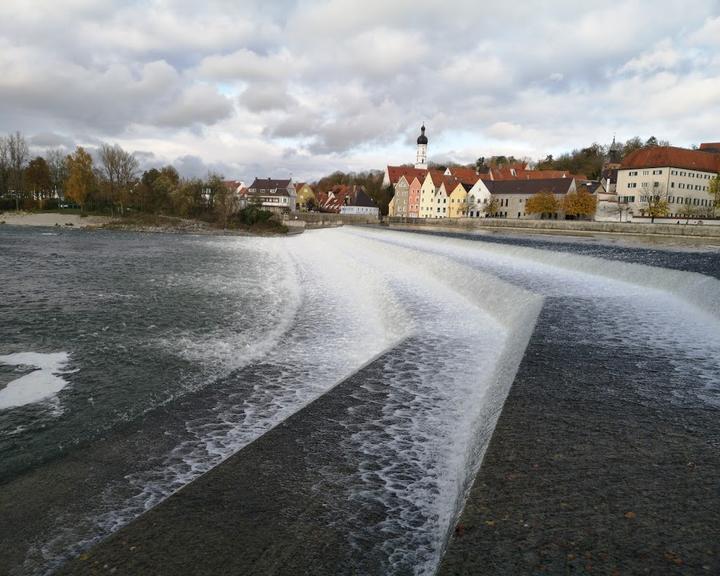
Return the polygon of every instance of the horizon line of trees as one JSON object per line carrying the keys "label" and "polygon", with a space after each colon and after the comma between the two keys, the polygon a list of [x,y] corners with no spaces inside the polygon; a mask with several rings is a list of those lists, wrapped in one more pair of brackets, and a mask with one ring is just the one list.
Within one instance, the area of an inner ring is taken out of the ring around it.
{"label": "horizon line of trees", "polygon": [[118,145],[101,144],[96,159],[80,145],[71,153],[65,154],[59,149],[50,150],[44,155],[31,158],[28,143],[19,131],[5,137],[0,136],[0,209],[52,209],[72,204],[82,210],[122,215],[132,211],[188,218],[213,219],[226,223],[230,215],[237,210],[237,197],[225,186],[222,175],[209,173],[207,178],[182,178],[174,167],[169,165],[140,172],[139,163],[133,154],[124,150]]}

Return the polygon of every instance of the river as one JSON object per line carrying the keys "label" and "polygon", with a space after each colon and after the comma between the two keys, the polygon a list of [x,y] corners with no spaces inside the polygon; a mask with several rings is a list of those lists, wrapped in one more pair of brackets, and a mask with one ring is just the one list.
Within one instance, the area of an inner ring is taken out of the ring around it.
{"label": "river", "polygon": [[[291,238],[214,237],[6,227],[0,227],[0,539],[0,573],[47,574],[133,520],[356,374],[372,374],[351,390],[332,418],[338,427],[333,464],[319,461],[312,488],[322,500],[327,523],[343,534],[342,566],[350,573],[434,574],[479,468],[498,417],[532,337],[586,342],[586,384],[591,388],[610,350],[621,350],[637,360],[622,378],[640,396],[688,409],[720,412],[720,253],[713,249],[638,248],[593,240],[431,235],[355,227],[310,232]],[[537,378],[552,379],[562,353]]]}

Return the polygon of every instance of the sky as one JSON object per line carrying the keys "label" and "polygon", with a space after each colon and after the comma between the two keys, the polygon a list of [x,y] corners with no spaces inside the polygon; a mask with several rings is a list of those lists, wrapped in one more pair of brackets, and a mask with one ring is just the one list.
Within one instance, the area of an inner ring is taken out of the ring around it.
{"label": "sky", "polygon": [[720,138],[720,0],[585,1],[367,0],[284,1],[268,0],[1,0],[0,5],[0,135],[20,130],[38,155],[53,147],[69,151],[79,144],[92,149],[107,141],[135,153],[143,168],[174,164],[184,176],[205,176],[210,171],[248,182],[255,177],[291,177],[297,181],[313,180],[337,170],[360,171],[413,161],[420,124],[427,125],[429,161],[469,163],[479,157],[506,154],[537,159],[588,145],[651,135],[682,147]]}

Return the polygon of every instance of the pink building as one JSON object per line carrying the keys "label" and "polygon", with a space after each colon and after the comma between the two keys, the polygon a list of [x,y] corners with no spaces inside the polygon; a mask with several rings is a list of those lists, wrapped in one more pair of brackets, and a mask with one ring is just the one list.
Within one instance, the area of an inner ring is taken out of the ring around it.
{"label": "pink building", "polygon": [[418,177],[414,177],[409,187],[408,198],[408,216],[412,218],[418,218],[420,210],[420,196],[422,184]]}

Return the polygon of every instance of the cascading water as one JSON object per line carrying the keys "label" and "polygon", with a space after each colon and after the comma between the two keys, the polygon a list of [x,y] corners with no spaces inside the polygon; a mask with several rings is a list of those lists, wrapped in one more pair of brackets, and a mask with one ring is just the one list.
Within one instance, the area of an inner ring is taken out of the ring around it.
{"label": "cascading water", "polygon": [[[338,459],[355,472],[341,475],[329,467],[317,467],[316,493],[326,501],[327,521],[345,534],[352,568],[363,573],[368,557],[386,573],[433,574],[478,466],[545,299],[568,303],[567,314],[593,326],[589,337],[597,347],[619,343],[638,349],[638,370],[647,351],[663,355],[678,376],[667,400],[720,406],[720,333],[717,316],[720,281],[703,275],[546,250],[366,229],[316,231],[288,239],[184,239],[180,250],[159,238],[149,250],[130,235],[100,236],[99,250],[131,257],[136,277],[126,284],[91,263],[77,261],[78,278],[64,277],[64,269],[34,271],[31,257],[22,273],[29,283],[56,274],[61,291],[25,305],[24,317],[2,319],[15,327],[0,344],[0,354],[68,351],[67,387],[30,406],[0,409],[2,448],[15,468],[4,470],[7,495],[31,497],[33,484],[60,471],[88,486],[81,502],[54,500],[52,490],[38,499],[34,543],[9,561],[14,574],[44,573],[160,502],[365,366],[377,364],[379,376],[352,390],[352,406],[334,416],[345,433],[336,447]],[[64,459],[73,444],[107,458],[102,466],[90,467]],[[55,248],[58,260],[74,259],[79,237],[66,234]],[[82,288],[88,299],[78,313],[66,306],[65,295]],[[36,443],[40,422],[58,438],[58,450]],[[54,341],[47,311],[64,319],[62,345]],[[100,404],[107,408],[96,427],[81,412]],[[102,367],[103,359],[118,363],[119,386]],[[12,446],[25,447],[35,460],[25,467]],[[6,366],[0,369],[0,385],[17,379]],[[21,292],[10,277],[8,293]],[[164,373],[149,370],[153,363],[166,368]],[[41,349],[32,334],[44,334]],[[123,312],[109,320],[107,309]],[[103,273],[115,291],[107,292]]]}

